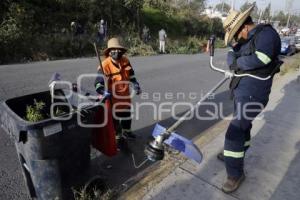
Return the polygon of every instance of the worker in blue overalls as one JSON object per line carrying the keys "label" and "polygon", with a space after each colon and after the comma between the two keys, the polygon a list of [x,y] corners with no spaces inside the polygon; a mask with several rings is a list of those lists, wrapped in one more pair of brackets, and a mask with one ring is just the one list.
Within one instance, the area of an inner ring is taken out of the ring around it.
{"label": "worker in blue overalls", "polygon": [[250,147],[250,133],[252,126],[252,122],[257,115],[261,112],[268,102],[272,84],[273,75],[279,70],[279,66],[283,63],[277,59],[281,48],[281,42],[278,33],[273,29],[271,25],[255,25],[252,20],[250,14],[254,6],[241,13],[232,9],[223,24],[225,31],[225,44],[233,48],[228,52],[227,61],[230,69],[239,74],[247,73],[262,77],[266,77],[272,74],[272,78],[265,81],[260,80],[249,77],[237,78],[232,79],[230,86],[234,103],[234,116],[227,130],[225,138],[224,151],[218,154],[218,158],[225,161],[225,165],[227,173],[227,178],[222,188],[223,192],[230,193],[234,191],[238,188],[245,178],[244,169],[244,159],[246,150]]}

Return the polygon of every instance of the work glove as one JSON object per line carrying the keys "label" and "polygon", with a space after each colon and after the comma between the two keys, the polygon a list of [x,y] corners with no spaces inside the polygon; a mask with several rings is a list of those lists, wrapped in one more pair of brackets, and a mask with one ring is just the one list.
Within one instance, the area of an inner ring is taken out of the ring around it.
{"label": "work glove", "polygon": [[103,96],[103,100],[106,99],[111,99],[111,93],[107,91],[104,91]]}
{"label": "work glove", "polygon": [[138,83],[136,81],[136,84],[135,82],[133,86],[136,93],[136,95],[140,95],[142,92],[142,91]]}
{"label": "work glove", "polygon": [[104,102],[109,99],[111,99],[111,93],[107,91],[103,91],[103,93],[101,94],[99,94],[99,99],[103,102]]}
{"label": "work glove", "polygon": [[229,67],[229,69],[235,71],[239,69],[237,65],[237,59],[238,57],[234,51],[229,51],[227,55],[227,63]]}
{"label": "work glove", "polygon": [[104,86],[101,86],[103,85],[97,87],[98,84],[96,84],[95,88],[96,86],[96,91],[99,95],[99,97],[101,100],[102,98],[104,102],[105,99],[110,99],[111,97],[111,93],[109,93],[109,92],[105,90]]}

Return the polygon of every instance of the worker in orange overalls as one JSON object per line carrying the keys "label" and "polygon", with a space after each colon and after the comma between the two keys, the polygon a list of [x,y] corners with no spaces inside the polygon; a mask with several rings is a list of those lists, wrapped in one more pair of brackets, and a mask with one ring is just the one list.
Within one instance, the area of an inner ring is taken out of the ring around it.
{"label": "worker in orange overalls", "polygon": [[[117,142],[122,138],[127,139],[135,139],[136,137],[131,130],[131,108],[130,85],[132,84],[135,91],[138,96],[141,92],[141,89],[137,80],[133,69],[127,57],[123,54],[128,50],[120,44],[118,38],[111,38],[108,42],[108,46],[104,51],[105,59],[102,63],[103,73],[104,76],[97,76],[95,83],[96,92],[102,95],[106,94],[110,94],[111,98],[112,111],[113,115],[113,119],[116,132],[116,136]],[[98,67],[98,72],[102,72],[101,66]],[[107,86],[105,89],[105,84]]]}

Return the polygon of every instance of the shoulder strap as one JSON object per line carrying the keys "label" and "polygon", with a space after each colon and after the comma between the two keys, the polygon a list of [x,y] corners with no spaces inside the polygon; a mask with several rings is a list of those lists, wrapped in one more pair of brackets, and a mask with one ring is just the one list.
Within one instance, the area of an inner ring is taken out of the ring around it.
{"label": "shoulder strap", "polygon": [[250,40],[251,40],[250,43],[251,41],[250,45],[250,49],[251,53],[254,53],[256,50],[255,45],[255,41],[259,33],[266,27],[273,27],[269,24],[264,24],[266,25],[259,25],[256,29],[256,30],[254,34]]}

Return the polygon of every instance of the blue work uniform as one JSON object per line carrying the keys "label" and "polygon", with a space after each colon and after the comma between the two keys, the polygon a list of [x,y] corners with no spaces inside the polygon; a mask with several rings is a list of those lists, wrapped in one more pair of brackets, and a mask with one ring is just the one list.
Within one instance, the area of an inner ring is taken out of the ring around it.
{"label": "blue work uniform", "polygon": [[[227,130],[225,138],[224,151],[224,160],[228,176],[239,178],[243,173],[244,157],[246,151],[250,145],[250,133],[252,126],[252,122],[257,115],[264,109],[268,102],[272,84],[273,77],[267,80],[260,80],[249,77],[244,77],[234,82],[236,82],[232,89],[234,104],[234,117]],[[267,74],[259,73],[267,69],[272,69],[268,71],[269,75],[272,70],[276,68],[276,64],[273,61],[278,59],[281,47],[281,41],[277,32],[269,25],[258,25],[248,33],[248,38],[244,44],[240,44],[228,53],[227,61],[229,66],[234,65],[236,66],[235,71],[243,71],[240,73],[251,73],[266,78]]]}

